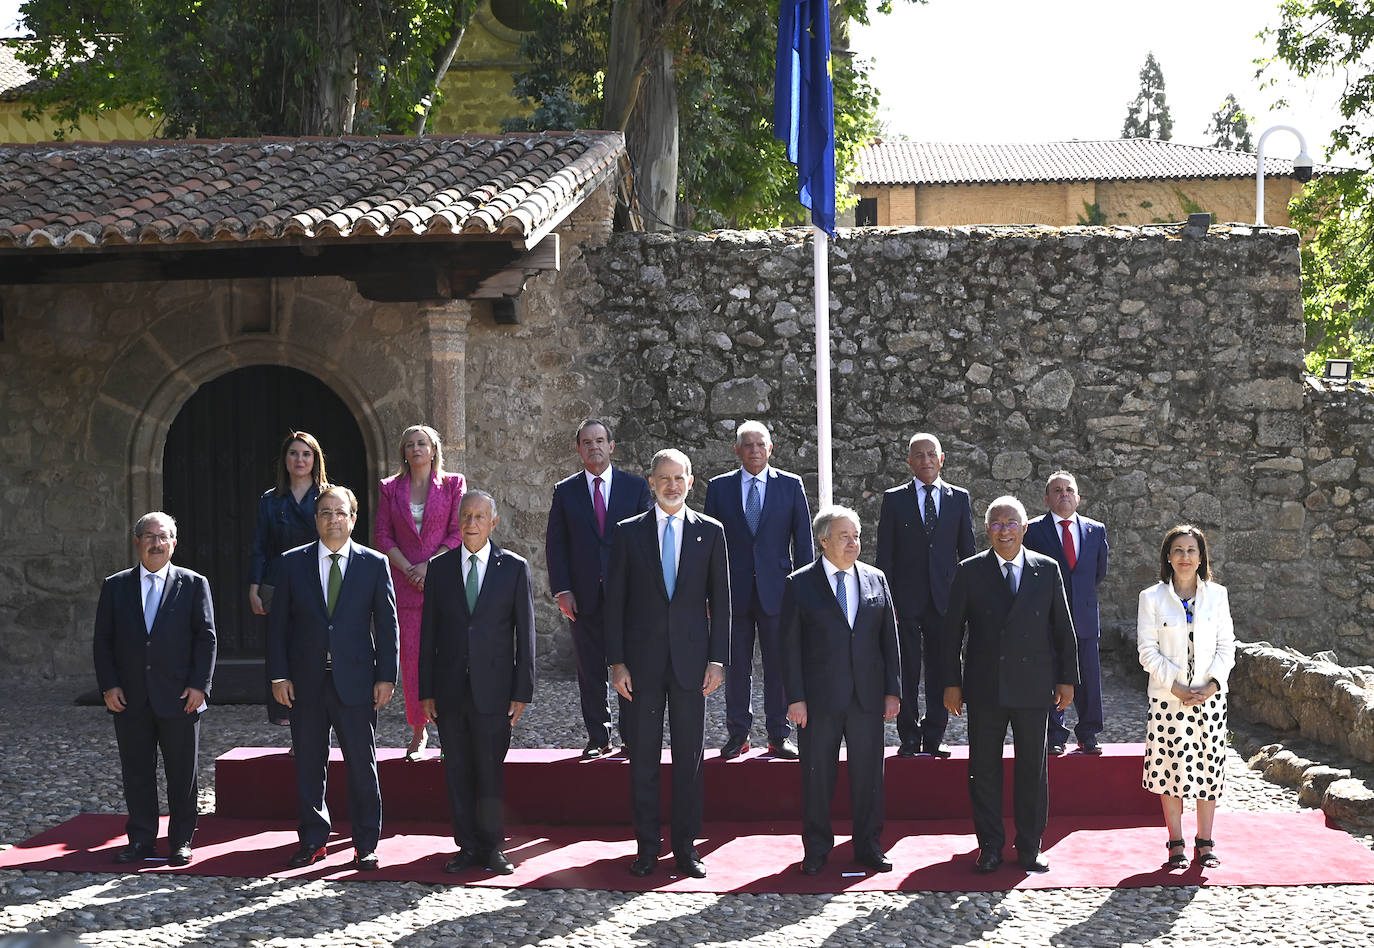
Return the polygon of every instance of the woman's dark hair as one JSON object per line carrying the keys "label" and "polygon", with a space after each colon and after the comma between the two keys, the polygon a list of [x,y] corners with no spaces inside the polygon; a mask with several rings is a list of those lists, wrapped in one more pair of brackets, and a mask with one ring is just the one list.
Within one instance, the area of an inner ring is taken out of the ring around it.
{"label": "woman's dark hair", "polygon": [[1174,541],[1181,536],[1192,536],[1196,540],[1199,551],[1199,566],[1197,572],[1197,577],[1207,582],[1212,579],[1205,535],[1199,527],[1189,524],[1174,526],[1165,534],[1160,555],[1160,580],[1168,583],[1173,577],[1173,568],[1169,561],[1169,552]]}
{"label": "woman's dark hair", "polygon": [[325,467],[325,455],[317,439],[306,431],[291,431],[282,442],[277,469],[277,480],[275,492],[279,497],[290,490],[290,476],[286,463],[288,450],[293,442],[300,441],[311,449],[314,457],[311,475],[317,492],[321,492],[328,483]]}

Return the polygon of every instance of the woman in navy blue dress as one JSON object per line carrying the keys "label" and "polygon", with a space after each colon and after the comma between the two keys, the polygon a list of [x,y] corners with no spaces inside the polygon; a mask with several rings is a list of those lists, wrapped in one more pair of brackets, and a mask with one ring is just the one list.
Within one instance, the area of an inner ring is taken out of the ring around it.
{"label": "woman in navy blue dress", "polygon": [[[250,569],[249,601],[254,614],[265,617],[270,609],[278,557],[282,552],[315,540],[318,536],[315,520],[315,502],[322,488],[328,484],[325,468],[325,456],[316,438],[305,431],[291,431],[283,441],[277,471],[277,484],[260,496]],[[289,725],[288,710],[273,699],[269,682],[266,701],[269,721],[276,724]]]}

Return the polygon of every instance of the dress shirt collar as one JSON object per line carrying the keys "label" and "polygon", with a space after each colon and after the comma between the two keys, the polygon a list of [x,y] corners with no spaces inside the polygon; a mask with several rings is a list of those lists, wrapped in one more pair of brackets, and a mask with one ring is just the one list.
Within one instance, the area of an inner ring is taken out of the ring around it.
{"label": "dress shirt collar", "polygon": [[[656,501],[654,509],[656,514],[656,521],[661,536],[664,521],[670,516]],[[677,521],[675,526],[685,523],[686,506],[684,505],[671,515]]]}
{"label": "dress shirt collar", "polygon": [[[836,574],[841,570],[831,561],[826,556],[822,555],[821,559],[829,585],[833,589]],[[857,581],[857,560],[855,564],[850,566],[846,573]]]}
{"label": "dress shirt collar", "polygon": [[[491,554],[492,546],[489,540],[475,554],[478,557],[479,564],[485,567]],[[465,570],[470,564],[470,558],[474,553],[468,549],[465,545],[460,546],[462,560]]]}
{"label": "dress shirt collar", "polygon": [[999,571],[1005,573],[1005,565],[1010,562],[1017,570],[1018,574],[1024,569],[1025,563],[1025,551],[1024,546],[1018,553],[1015,559],[1009,561],[1003,558],[994,550],[994,554],[998,562],[998,567]]}
{"label": "dress shirt collar", "polygon": [[165,584],[169,577],[171,562],[170,561],[155,573],[150,573],[142,563],[139,564],[140,578],[140,586],[146,586],[148,575],[155,575],[159,577],[159,582]]}
{"label": "dress shirt collar", "polygon": [[[319,557],[322,567],[327,570],[332,562],[330,558],[333,554],[322,540],[318,542]],[[353,542],[350,537],[345,543],[337,552],[341,554],[340,565],[341,569],[346,569],[348,559],[351,557]]]}
{"label": "dress shirt collar", "polygon": [[741,477],[741,484],[747,489],[751,478],[757,477],[761,480],[760,488],[765,487],[772,471],[771,465],[765,465],[758,475],[751,474],[742,466],[739,468]]}
{"label": "dress shirt collar", "polygon": [[606,493],[606,497],[609,497],[609,491],[612,478],[613,467],[608,465],[605,471],[599,475],[595,475],[584,467],[584,479],[589,493],[595,489],[594,478],[600,477],[602,481],[602,486]]}
{"label": "dress shirt collar", "polygon": [[[927,485],[913,475],[912,482],[917,490],[919,500],[923,503],[927,493],[925,489]],[[937,504],[941,496],[946,483],[938,475],[931,485],[935,488],[935,495]]]}

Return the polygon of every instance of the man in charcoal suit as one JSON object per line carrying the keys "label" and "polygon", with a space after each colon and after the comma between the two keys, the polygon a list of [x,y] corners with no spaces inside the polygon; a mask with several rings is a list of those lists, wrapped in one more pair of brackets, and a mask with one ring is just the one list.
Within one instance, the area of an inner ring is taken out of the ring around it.
{"label": "man in charcoal suit", "polygon": [[[1097,737],[1104,727],[1099,654],[1100,627],[1098,587],[1107,575],[1109,548],[1104,524],[1076,513],[1081,500],[1075,475],[1061,470],[1049,475],[1045,499],[1050,511],[1029,524],[1025,538],[1027,548],[1054,558],[1058,562],[1065,585],[1076,635],[1080,682],[1074,693],[1077,722],[1074,730],[1080,752],[1093,755],[1103,753]],[[1050,755],[1064,754],[1069,736],[1063,709],[1051,709],[1048,738]]]}
{"label": "man in charcoal suit", "polygon": [[109,576],[102,585],[94,624],[93,653],[98,684],[114,724],[128,816],[126,827],[128,845],[115,855],[115,863],[129,864],[153,857],[158,830],[157,757],[160,748],[166,778],[169,815],[169,866],[186,866],[191,860],[191,842],[197,823],[197,767],[199,724],[210,688],[216,657],[216,640],[211,592],[205,576],[170,564],[178,539],[175,519],[160,511],[143,515],[134,526],[134,544],[140,565]]}
{"label": "man in charcoal suit", "polygon": [[491,543],[489,537],[500,519],[494,497],[483,490],[470,490],[462,499],[459,512],[462,546],[437,556],[431,563],[423,611],[418,666],[420,700],[426,714],[439,728],[457,852],[444,868],[451,874],[479,864],[500,875],[514,871],[504,852],[504,797],[503,764],[510,745],[511,731],[532,698],[535,670],[533,604],[528,561]]}
{"label": "man in charcoal suit", "polygon": [[630,768],[632,807],[638,850],[629,872],[640,878],[654,873],[661,846],[659,775],[665,709],[670,716],[672,775],[671,844],[679,872],[702,879],[707,873],[694,845],[702,824],[705,697],[721,685],[729,655],[730,590],[725,535],[720,523],[684,506],[693,481],[690,459],[680,451],[667,448],[654,455],[650,480],[657,504],[649,511],[621,522],[616,531],[606,589],[606,648],[614,688],[630,702],[633,722]]}
{"label": "man in charcoal suit", "polygon": [[960,562],[950,593],[944,648],[945,707],[956,716],[967,703],[970,757],[969,784],[975,830],[980,848],[975,867],[979,873],[991,873],[1001,864],[1005,832],[1002,815],[1003,749],[1007,727],[1011,725],[1014,745],[1014,820],[1019,864],[1025,871],[1044,872],[1050,867],[1039,850],[1048,815],[1048,785],[1046,739],[1049,706],[1064,709],[1072,700],[1078,673],[1073,625],[1056,561],[1022,547],[1028,516],[1017,498],[1005,495],[993,501],[984,517],[992,548]]}
{"label": "man in charcoal suit", "polygon": [[814,526],[823,556],[788,576],[782,610],[783,661],[789,719],[798,726],[802,776],[802,874],[819,874],[834,843],[830,814],[841,739],[846,745],[853,827],[854,861],[881,873],[893,868],[882,848],[884,756],[883,723],[896,717],[900,706],[900,659],[895,616],[887,581],[881,572],[856,560],[860,551],[860,524],[856,511],[833,505],[819,511]]}
{"label": "man in charcoal suit", "polygon": [[814,557],[810,513],[802,479],[768,464],[773,448],[770,432],[758,421],[746,421],[737,428],[734,451],[741,461],[741,468],[715,477],[709,483],[703,512],[723,523],[729,553],[731,597],[731,654],[726,683],[727,740],[719,756],[728,760],[748,751],[753,715],[751,709],[752,674],[756,634],[764,672],[764,712],[769,754],[777,758],[796,759],[799,753],[788,721],[781,667],[779,617],[786,578],[795,568]]}
{"label": "man in charcoal suit", "polygon": [[[582,758],[591,759],[612,753],[610,709],[607,700],[608,664],[605,651],[604,586],[617,522],[649,509],[653,503],[648,484],[643,478],[610,465],[615,443],[608,423],[592,417],[581,422],[575,434],[574,445],[584,469],[556,484],[547,521],[545,554],[549,580],[561,613],[568,619],[573,643],[582,716],[588,735]],[[629,702],[620,696],[618,718],[622,742],[629,745]]]}
{"label": "man in charcoal suit", "polygon": [[[948,758],[951,750],[942,742],[948,718],[943,702],[943,620],[957,563],[975,552],[969,492],[944,482],[939,474],[946,459],[937,436],[920,431],[909,440],[908,463],[914,479],[884,492],[878,528],[876,564],[887,578],[895,598],[902,662],[902,707],[897,719],[900,742],[898,756],[913,757],[922,753]],[[926,716],[919,717],[918,695],[924,666]]]}
{"label": "man in charcoal suit", "polygon": [[306,867],[323,857],[331,826],[325,796],[331,727],[337,736],[346,769],[355,868],[366,871],[378,868],[376,849],[380,837],[382,812],[375,751],[376,712],[392,699],[398,668],[398,630],[394,591],[387,559],[380,553],[350,540],[357,515],[357,499],[350,489],[333,485],[318,495],[315,514],[320,540],[282,553],[269,623],[267,664],[275,699],[289,709],[296,773],[299,850],[287,861],[290,868]]}

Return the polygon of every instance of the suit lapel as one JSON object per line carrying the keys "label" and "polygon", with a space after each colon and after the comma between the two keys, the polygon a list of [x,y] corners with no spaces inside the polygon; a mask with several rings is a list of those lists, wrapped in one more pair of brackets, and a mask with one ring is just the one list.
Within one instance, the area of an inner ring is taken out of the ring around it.
{"label": "suit lapel", "polygon": [[655,578],[658,590],[665,600],[670,600],[662,572],[661,561],[662,554],[658,538],[657,525],[658,508],[656,504],[644,515],[643,524],[640,533],[640,543],[646,557],[651,564],[650,571]]}
{"label": "suit lapel", "polygon": [[[317,603],[318,611],[326,617],[330,615],[325,594],[320,575],[321,541],[317,541],[310,548],[312,553],[309,563],[309,574],[312,580],[311,585],[313,589],[313,601]],[[344,573],[346,579],[349,570]],[[343,586],[341,589],[341,599]]]}
{"label": "suit lapel", "polygon": [[844,627],[848,627],[848,618],[840,608],[834,587],[826,571],[822,557],[817,558],[813,563],[811,570],[817,594],[823,604],[823,608],[831,612],[833,618],[840,622]]}

